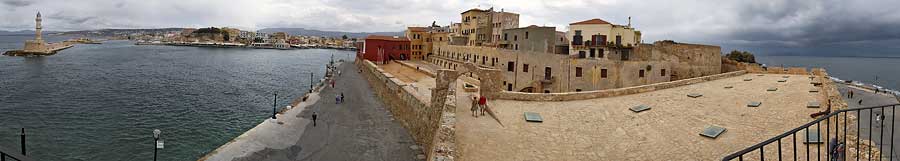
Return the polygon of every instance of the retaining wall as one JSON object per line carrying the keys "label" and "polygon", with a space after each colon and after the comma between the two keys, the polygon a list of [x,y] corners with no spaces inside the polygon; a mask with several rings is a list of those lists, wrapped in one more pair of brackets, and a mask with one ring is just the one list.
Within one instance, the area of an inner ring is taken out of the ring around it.
{"label": "retaining wall", "polygon": [[653,91],[688,85],[714,80],[731,77],[742,75],[748,73],[745,71],[736,71],[732,72],[714,75],[692,78],[674,81],[651,84],[631,87],[603,90],[580,92],[552,93],[529,93],[505,91],[499,93],[497,99],[502,99],[528,101],[562,101],[579,100],[599,98],[627,95]]}
{"label": "retaining wall", "polygon": [[[399,120],[403,126],[407,129],[417,144],[421,146],[431,159],[435,150],[434,145],[438,144],[445,145],[445,142],[434,141],[438,138],[447,138],[447,136],[438,137],[436,133],[441,126],[442,116],[445,112],[440,108],[431,108],[430,104],[430,100],[424,100],[413,95],[416,91],[413,87],[389,74],[373,63],[367,60],[357,59],[356,64],[361,71],[361,75],[368,81],[377,97],[382,100],[393,115],[395,119]],[[454,140],[451,133],[449,140]]]}

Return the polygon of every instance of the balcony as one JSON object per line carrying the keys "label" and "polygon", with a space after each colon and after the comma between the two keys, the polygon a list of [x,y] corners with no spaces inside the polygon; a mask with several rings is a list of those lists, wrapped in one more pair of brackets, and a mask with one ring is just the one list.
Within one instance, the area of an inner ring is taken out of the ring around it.
{"label": "balcony", "polygon": [[543,84],[551,84],[556,81],[556,77],[554,76],[545,76],[544,79],[543,79],[539,81]]}

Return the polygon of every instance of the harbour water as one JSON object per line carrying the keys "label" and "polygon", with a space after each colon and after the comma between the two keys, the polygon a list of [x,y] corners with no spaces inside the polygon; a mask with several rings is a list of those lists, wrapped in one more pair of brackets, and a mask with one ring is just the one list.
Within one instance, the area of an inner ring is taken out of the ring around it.
{"label": "harbour water", "polygon": [[[94,161],[151,160],[153,155],[153,129],[161,129],[165,148],[159,151],[159,160],[175,160],[190,161],[198,158],[265,120],[272,113],[273,93],[278,92],[278,108],[286,106],[292,100],[308,91],[311,71],[318,80],[324,73],[326,64],[331,58],[348,60],[354,52],[322,49],[284,50],[208,48],[161,46],[137,46],[128,41],[109,41],[98,45],[82,44],[48,57],[0,57],[0,145],[12,149],[19,149],[19,128],[26,127],[28,155],[39,160],[87,160]],[[18,36],[0,36],[0,50],[11,50],[21,47],[23,40],[34,37],[30,35]],[[45,37],[51,40],[64,38]]]}
{"label": "harbour water", "polygon": [[830,76],[845,80],[857,81],[866,84],[874,84],[882,87],[886,89],[895,91],[900,90],[900,57],[835,57],[813,56],[757,56],[757,61],[768,66],[803,67],[814,68],[825,68]]}

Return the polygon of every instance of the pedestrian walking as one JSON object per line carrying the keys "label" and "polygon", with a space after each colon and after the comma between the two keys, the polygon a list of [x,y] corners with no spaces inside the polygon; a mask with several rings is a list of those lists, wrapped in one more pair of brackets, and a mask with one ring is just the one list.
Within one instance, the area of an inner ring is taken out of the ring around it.
{"label": "pedestrian walking", "polygon": [[481,111],[481,114],[483,117],[486,110],[487,106],[486,105],[486,98],[484,96],[480,96],[479,101],[479,103],[478,101],[480,107],[479,107]]}
{"label": "pedestrian walking", "polygon": [[330,83],[331,83],[332,88],[336,87],[335,86],[335,80],[332,79]]}
{"label": "pedestrian walking", "polygon": [[335,102],[336,104],[340,104],[341,102],[341,96],[340,95],[336,95],[335,98]]}
{"label": "pedestrian walking", "polygon": [[852,89],[849,89],[849,98],[851,98],[852,99],[854,94]]}
{"label": "pedestrian walking", "polygon": [[880,113],[875,113],[875,117],[877,124],[878,122],[878,124],[880,128],[883,124],[882,123],[883,118],[884,120],[884,116]]}
{"label": "pedestrian walking", "polygon": [[342,92],[340,94],[340,98],[342,104],[345,100],[344,93]]}
{"label": "pedestrian walking", "polygon": [[317,118],[317,112],[313,112],[312,115],[312,120],[314,124],[314,126],[316,126]]}
{"label": "pedestrian walking", "polygon": [[477,96],[473,96],[471,100],[471,108],[472,116],[477,117],[475,118],[479,117],[477,115],[478,108],[479,110],[478,98]]}

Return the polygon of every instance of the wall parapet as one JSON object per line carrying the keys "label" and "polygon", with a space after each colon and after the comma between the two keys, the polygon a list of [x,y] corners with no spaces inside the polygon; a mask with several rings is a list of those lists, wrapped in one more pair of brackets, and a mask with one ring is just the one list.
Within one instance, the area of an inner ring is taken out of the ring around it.
{"label": "wall parapet", "polygon": [[588,91],[580,92],[550,93],[530,93],[503,91],[498,94],[497,99],[502,99],[526,101],[564,101],[579,100],[609,97],[641,93],[671,88],[693,84],[742,75],[748,73],[742,70],[714,75],[699,77],[659,83],[638,86],[605,90]]}
{"label": "wall parapet", "polygon": [[744,70],[750,73],[761,74],[780,74],[803,75],[814,75],[813,71],[808,71],[808,69],[804,67],[763,67],[759,64],[751,63],[740,62],[723,57],[722,60],[722,71],[725,72]]}

